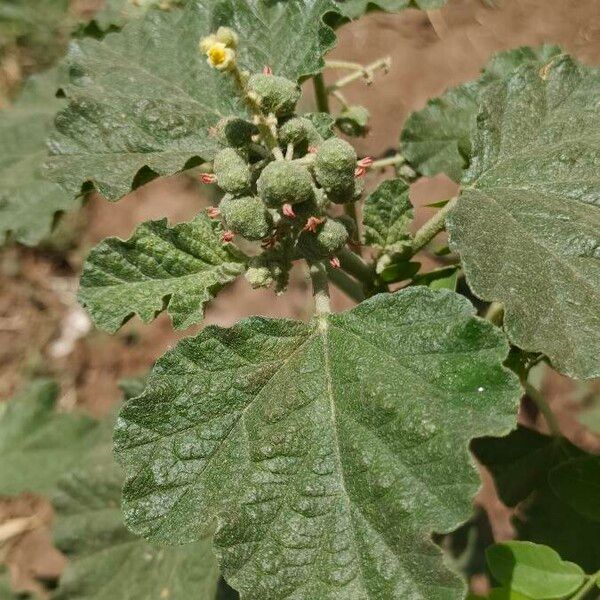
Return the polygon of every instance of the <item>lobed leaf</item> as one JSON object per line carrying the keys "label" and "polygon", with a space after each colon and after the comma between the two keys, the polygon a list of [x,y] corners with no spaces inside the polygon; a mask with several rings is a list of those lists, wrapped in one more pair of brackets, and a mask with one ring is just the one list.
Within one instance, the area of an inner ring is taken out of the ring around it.
{"label": "lobed leaf", "polygon": [[587,572],[596,572],[600,567],[600,527],[599,523],[583,516],[555,493],[549,482],[555,469],[564,468],[577,463],[577,459],[587,456],[583,451],[561,438],[546,436],[521,427],[504,438],[490,438],[475,440],[472,445],[475,455],[492,472],[500,498],[508,507],[520,506],[514,521],[519,538],[550,546],[564,558],[579,565]]}
{"label": "lobed leaf", "polygon": [[536,65],[525,65],[504,80],[489,86],[482,96],[477,128],[473,140],[473,161],[463,181],[463,188],[456,207],[448,219],[451,247],[460,253],[468,283],[475,294],[483,300],[501,302],[505,309],[504,327],[512,342],[523,349],[546,354],[558,370],[572,377],[589,378],[600,375],[600,225],[600,112],[596,108],[600,92],[600,69],[581,66],[565,55],[559,55],[540,70]]}
{"label": "lobed leaf", "polygon": [[222,118],[244,113],[230,77],[212,69],[198,49],[198,41],[222,25],[232,26],[240,35],[238,62],[250,71],[262,71],[264,65],[270,65],[276,74],[297,80],[318,72],[323,68],[323,56],[335,43],[335,33],[322,21],[325,15],[336,8],[331,0],[288,0],[284,3],[264,0],[196,0],[185,4],[184,10],[148,11],[144,17],[131,21],[121,32],[109,34],[102,42],[88,39],[72,43],[67,62],[72,80],[65,90],[69,104],[57,117],[48,166],[52,178],[72,194],[77,194],[85,183],[92,184],[108,199],[117,200],[136,186],[157,175],[169,175],[205,160],[212,160],[219,144],[207,132]]}
{"label": "lobed leaf", "polygon": [[364,234],[366,243],[391,254],[401,252],[410,242],[410,233],[409,228],[413,218],[413,208],[409,198],[409,185],[399,178],[385,181],[366,199],[363,210]]}
{"label": "lobed leaf", "polygon": [[530,64],[541,67],[552,57],[559,54],[562,50],[555,46],[546,45],[536,49],[524,47],[495,54],[485,68],[479,79],[451,88],[441,96],[430,100],[425,108],[410,115],[405,124],[401,135],[400,150],[412,167],[421,175],[430,177],[443,173],[458,183],[461,179],[463,171],[470,163],[472,151],[471,142],[471,134],[476,124],[476,119],[481,95],[489,85],[505,77],[521,65]]}
{"label": "lobed leaf", "polygon": [[376,296],[348,312],[317,318],[309,323],[251,318],[229,329],[210,327],[181,343],[157,362],[143,394],[124,404],[115,431],[116,451],[129,476],[124,491],[124,509],[129,527],[150,539],[181,543],[197,539],[217,520],[216,542],[225,576],[246,598],[349,599],[353,600],[409,598],[433,600],[464,598],[464,584],[444,566],[440,551],[430,540],[431,531],[449,532],[470,516],[472,496],[480,485],[467,448],[471,437],[513,428],[520,389],[515,377],[501,366],[508,349],[500,330],[474,316],[473,306],[455,293],[419,287],[396,294]]}
{"label": "lobed leaf", "polygon": [[501,584],[525,595],[535,600],[542,600],[563,597],[573,593],[579,589],[585,581],[585,574],[579,566],[570,562],[563,561],[558,553],[547,546],[520,541],[511,541],[490,546],[486,552],[487,561],[493,577]]}
{"label": "lobed leaf", "polygon": [[440,8],[445,5],[446,0],[335,0],[342,15],[350,19],[356,19],[363,15],[368,11],[377,9],[389,12],[398,12],[407,8],[417,8],[423,10],[430,10]]}
{"label": "lobed leaf", "polygon": [[184,600],[191,598],[210,599],[215,597],[219,575],[217,563],[212,550],[211,536],[193,544],[172,548],[156,547],[133,535],[125,528],[120,507],[122,476],[114,464],[109,444],[109,439],[101,460],[90,469],[71,473],[60,481],[53,500],[57,516],[54,535],[56,545],[69,559],[68,565],[61,577],[58,588],[52,596],[53,600],[98,600],[108,598],[115,600],[127,600],[134,594],[136,598]]}
{"label": "lobed leaf", "polygon": [[27,82],[21,94],[13,106],[0,111],[0,244],[10,232],[15,240],[27,245],[34,245],[51,232],[56,213],[77,207],[80,202],[66,194],[60,187],[47,179],[44,173],[43,164],[48,153],[46,139],[51,128],[52,118],[63,102],[55,98],[55,92],[61,82],[57,69],[41,75],[32,76]]}
{"label": "lobed leaf", "polygon": [[0,454],[3,458],[0,462],[0,494],[15,495],[24,492],[46,493],[52,488],[65,471],[83,462],[90,452],[90,447],[98,437],[98,426],[96,421],[81,414],[56,412],[55,408],[58,392],[56,384],[47,380],[40,380],[32,383],[19,394],[7,403],[0,406]]}
{"label": "lobed leaf", "polygon": [[193,221],[169,227],[166,219],[146,222],[138,227],[131,238],[125,241],[115,238],[107,238],[92,251],[84,264],[79,295],[80,302],[87,307],[96,326],[113,333],[136,313],[147,324],[166,308],[176,328],[185,328],[202,320],[205,304],[226,284],[234,280],[245,268],[245,256],[232,245],[223,243],[219,236],[219,225],[202,212]]}

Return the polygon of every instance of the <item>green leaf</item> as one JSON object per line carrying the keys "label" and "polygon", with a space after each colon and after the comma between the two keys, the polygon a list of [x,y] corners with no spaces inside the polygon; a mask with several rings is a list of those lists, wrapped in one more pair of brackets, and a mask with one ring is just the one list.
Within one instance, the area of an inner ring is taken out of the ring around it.
{"label": "green leaf", "polygon": [[147,324],[166,308],[171,316],[175,327],[182,329],[202,320],[205,304],[227,283],[235,279],[245,268],[244,256],[232,245],[222,243],[219,237],[219,225],[203,212],[192,221],[169,228],[166,219],[146,222],[138,227],[132,237],[126,241],[109,237],[92,250],[84,265],[79,296],[81,303],[87,307],[95,325],[112,333],[136,313]]}
{"label": "green leaf", "polygon": [[54,534],[56,546],[70,558],[52,600],[97,600],[108,598],[115,600],[128,600],[132,598],[187,600],[191,598],[210,599],[215,597],[219,575],[210,537],[193,544],[177,547],[154,547],[131,533],[124,527],[120,504],[122,477],[115,465],[108,444],[101,461],[88,471],[77,471],[62,479],[53,500],[57,516]]}
{"label": "green leaf", "polygon": [[98,435],[97,421],[81,414],[56,412],[55,407],[58,394],[58,388],[55,383],[45,380],[40,380],[30,384],[23,392],[7,403],[0,405],[0,454],[3,458],[0,462],[0,494],[15,495],[24,492],[46,493],[53,487],[58,479],[65,471],[81,463],[89,453],[91,445]]}
{"label": "green leaf", "polygon": [[555,46],[543,46],[537,49],[524,47],[503,52],[492,57],[479,79],[460,85],[429,101],[424,109],[413,113],[408,117],[401,135],[400,151],[415,170],[422,175],[431,177],[440,173],[444,173],[453,180],[459,182],[463,172],[471,160],[471,132],[475,126],[480,96],[487,87],[515,70],[518,66],[530,63],[539,68],[561,50]]}
{"label": "green leaf", "polygon": [[549,472],[561,465],[577,461],[572,460],[587,455],[564,439],[542,435],[524,428],[519,428],[503,439],[487,438],[473,441],[472,447],[476,457],[492,472],[500,498],[509,507],[520,505],[514,521],[519,538],[552,547],[565,559],[576,563],[588,572],[596,572],[600,566],[600,524],[582,516],[555,494],[548,481]]}
{"label": "green leaf", "polygon": [[140,375],[140,376],[122,379],[118,383],[119,387],[123,394],[125,400],[138,396],[144,391],[146,385],[147,379],[147,375]]}
{"label": "green leaf", "polygon": [[488,595],[488,600],[531,600],[530,598],[514,590],[509,589],[505,588],[496,588],[491,591],[489,597]]}
{"label": "green leaf", "polygon": [[415,285],[426,285],[432,289],[449,289],[455,292],[458,280],[458,275],[460,271],[459,267],[455,266],[446,266],[424,273],[415,276],[412,283]]}
{"label": "green leaf", "polygon": [[593,456],[576,459],[560,465],[550,473],[549,480],[550,485],[556,495],[577,512],[581,515],[593,521],[600,522],[600,456]]}
{"label": "green leaf", "polygon": [[[381,271],[380,276],[383,281],[389,284],[404,281],[410,279],[416,275],[421,267],[421,263],[413,261],[408,261],[401,259],[397,261],[393,261],[385,266]],[[383,261],[383,265],[388,261]]]}
{"label": "green leaf", "polygon": [[43,163],[47,155],[46,139],[51,127],[52,118],[63,103],[55,98],[55,92],[59,84],[59,73],[55,69],[45,74],[31,77],[27,82],[19,98],[12,107],[0,111],[0,244],[10,232],[16,240],[27,245],[34,245],[50,233],[57,212],[71,209],[79,205],[78,201],[70,197],[57,185],[47,180],[43,171]]}
{"label": "green leaf", "polygon": [[371,10],[381,10],[389,12],[398,12],[407,8],[417,8],[423,10],[429,10],[439,8],[445,5],[446,0],[335,0],[342,14],[349,19],[355,19],[363,15]]}
{"label": "green leaf", "polygon": [[92,183],[107,199],[116,200],[128,193],[131,188],[157,175],[168,175],[213,157],[218,148],[217,142],[207,131],[224,117],[244,113],[230,77],[211,68],[197,48],[199,40],[223,24],[239,32],[238,63],[250,71],[261,71],[264,65],[270,65],[276,74],[297,80],[318,72],[323,68],[323,56],[335,43],[335,34],[323,21],[323,16],[336,8],[331,0],[288,0],[282,3],[263,0],[198,0],[187,3],[184,10],[150,11],[144,17],[130,22],[121,32],[110,34],[101,42],[87,39],[72,43],[67,62],[71,73],[71,83],[64,89],[70,104],[57,117],[49,168],[52,178],[73,194],[77,194],[84,183]]}
{"label": "green leaf", "polygon": [[413,218],[413,208],[409,198],[409,186],[401,179],[386,180],[365,200],[363,215],[365,242],[389,254],[400,252],[410,243],[410,236],[409,227]]}
{"label": "green leaf", "polygon": [[563,561],[558,553],[549,547],[529,542],[511,541],[489,547],[486,552],[487,561],[491,572],[495,579],[501,584],[528,596],[535,600],[542,600],[563,597],[575,592],[585,581],[585,574],[579,566],[570,562]]}
{"label": "green leaf", "polygon": [[177,7],[184,3],[185,0],[143,0],[139,1],[129,0],[106,0],[105,7],[94,16],[93,21],[100,31],[104,32],[114,28],[121,28],[131,20],[139,18],[145,15],[148,10],[155,9],[169,10]]}
{"label": "green leaf", "polygon": [[348,312],[320,317],[307,323],[253,317],[229,329],[208,327],[196,337],[185,340],[156,363],[144,394],[125,403],[115,430],[116,450],[128,473],[124,494],[125,518],[132,529],[152,539],[181,543],[196,539],[217,520],[216,539],[225,576],[244,596],[268,600],[276,598],[356,600],[410,598],[433,600],[463,599],[463,583],[444,567],[439,549],[430,542],[431,531],[449,532],[471,515],[471,498],[480,485],[467,448],[470,437],[509,430],[514,424],[520,389],[515,377],[502,366],[508,347],[499,329],[474,316],[474,309],[461,295],[414,287],[397,294],[375,296]]}
{"label": "green leaf", "polygon": [[560,55],[541,69],[533,65],[523,66],[511,76],[487,88],[482,97],[477,130],[474,136],[474,157],[456,207],[448,219],[451,247],[461,254],[467,280],[474,293],[483,300],[503,303],[505,311],[504,327],[513,343],[523,349],[546,354],[558,370],[572,377],[589,378],[600,375],[600,256],[597,250],[600,244],[600,113],[596,106],[600,91],[600,70],[575,64],[568,56]]}

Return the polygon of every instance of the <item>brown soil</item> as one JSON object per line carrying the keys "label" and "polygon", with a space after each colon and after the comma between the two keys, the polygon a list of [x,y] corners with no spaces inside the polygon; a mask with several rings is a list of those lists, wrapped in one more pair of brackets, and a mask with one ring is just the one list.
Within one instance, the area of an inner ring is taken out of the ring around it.
{"label": "brown soil", "polygon": [[[147,327],[134,318],[115,337],[93,330],[75,299],[78,273],[87,250],[106,236],[128,237],[136,225],[147,219],[167,217],[171,223],[188,219],[209,202],[194,179],[184,176],[154,182],[114,205],[97,196],[91,199],[55,249],[34,250],[13,247],[0,252],[0,399],[8,399],[27,378],[39,374],[55,376],[62,384],[61,406],[66,409],[82,407],[97,415],[105,414],[120,397],[116,383],[123,377],[146,372],[155,360],[181,337],[197,331],[174,332],[165,313]],[[346,92],[349,98],[370,108],[373,115],[371,135],[355,143],[360,154],[379,156],[395,146],[405,117],[447,88],[474,77],[493,52],[525,44],[558,43],[587,63],[600,64],[600,14],[598,0],[506,0],[493,9],[479,0],[452,0],[445,9],[426,13],[410,10],[398,15],[375,13],[339,31],[340,43],[331,56],[365,64],[389,53],[394,61],[389,75],[378,75],[371,88],[358,83]],[[40,590],[38,579],[59,571],[63,564],[49,543],[47,534],[48,510],[30,497],[0,503],[0,525],[23,515],[39,514],[45,525],[11,540],[6,557],[15,582],[23,589]],[[281,297],[250,290],[243,279],[228,288],[209,306],[205,323],[227,326],[251,314],[304,319],[310,314],[310,295],[304,273],[295,271],[289,293]],[[567,434],[576,442],[599,449],[598,440],[582,430],[575,417],[580,404],[572,382],[552,373],[544,384]],[[412,189],[412,201],[416,207],[454,195],[457,187],[444,176],[417,182]],[[480,500],[490,515],[496,539],[505,539],[511,535],[508,511],[498,501],[487,476]],[[334,294],[334,306],[337,311],[352,305],[340,292]],[[536,413],[523,411],[521,420],[544,427]],[[418,208],[418,221],[427,217],[432,209]],[[371,175],[367,183],[372,186],[382,175]],[[325,78],[332,79],[336,74],[328,72]]]}

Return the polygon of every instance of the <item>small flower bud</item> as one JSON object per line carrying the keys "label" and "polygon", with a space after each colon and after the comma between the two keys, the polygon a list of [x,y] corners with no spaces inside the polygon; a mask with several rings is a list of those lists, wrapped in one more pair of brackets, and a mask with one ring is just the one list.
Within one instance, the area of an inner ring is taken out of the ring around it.
{"label": "small flower bud", "polygon": [[229,243],[233,241],[234,237],[234,232],[229,230],[227,230],[222,232],[221,237],[222,242],[227,243]]}
{"label": "small flower bud", "polygon": [[220,211],[218,207],[213,207],[211,206],[206,209],[208,215],[211,219],[215,219],[219,218],[220,214]]}
{"label": "small flower bud", "polygon": [[202,173],[200,176],[200,181],[204,184],[213,184],[217,182],[217,178],[214,174],[206,173]]}
{"label": "small flower bud", "polygon": [[289,218],[295,218],[296,214],[291,204],[289,203],[285,203],[282,207],[282,211],[283,215]]}
{"label": "small flower bud", "polygon": [[266,64],[263,68],[263,72],[262,70],[263,75],[269,76],[273,75],[273,71],[271,67],[267,65]]}
{"label": "small flower bud", "polygon": [[331,267],[335,269],[338,269],[342,266],[338,257],[332,257],[329,262],[330,262]]}
{"label": "small flower bud", "polygon": [[312,216],[308,218],[303,229],[303,231],[307,232],[316,233],[318,228],[326,219],[318,217]]}
{"label": "small flower bud", "polygon": [[303,231],[298,238],[298,248],[307,259],[312,260],[320,260],[329,258],[345,246],[348,241],[349,237],[346,227],[338,220],[329,218],[316,227],[316,233],[309,231]]}
{"label": "small flower bud", "polygon": [[229,48],[236,49],[239,42],[239,37],[237,33],[229,27],[222,26],[217,29],[216,37],[218,41],[224,44]]}

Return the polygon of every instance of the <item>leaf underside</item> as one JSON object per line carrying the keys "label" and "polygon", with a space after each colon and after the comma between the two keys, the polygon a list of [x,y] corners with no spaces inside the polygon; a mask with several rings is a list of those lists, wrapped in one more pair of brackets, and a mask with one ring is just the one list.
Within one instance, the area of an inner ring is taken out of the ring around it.
{"label": "leaf underside", "polygon": [[501,366],[508,349],[499,329],[475,317],[471,304],[457,294],[414,288],[398,294],[376,296],[347,313],[329,315],[309,323],[251,318],[229,329],[209,327],[196,337],[184,341],[157,362],[144,394],[125,403],[115,430],[116,450],[129,475],[124,492],[124,509],[129,527],[149,538],[179,543],[197,539],[217,519],[216,541],[225,577],[247,598],[348,599],[462,599],[463,583],[444,567],[440,552],[430,541],[431,531],[450,531],[470,516],[472,497],[479,484],[467,447],[471,437],[513,428],[520,389],[513,375]]}
{"label": "leaf underside", "polygon": [[78,300],[88,309],[95,325],[112,333],[136,313],[147,324],[166,308],[171,316],[175,328],[185,328],[202,320],[205,305],[223,286],[232,281],[245,270],[244,256],[232,245],[222,243],[219,236],[219,225],[202,212],[193,221],[169,227],[166,219],[147,222],[138,227],[132,237],[126,241],[115,238],[107,238],[91,252],[84,265]]}
{"label": "leaf underside", "polygon": [[244,113],[230,77],[210,68],[198,48],[198,41],[222,25],[230,26],[240,34],[238,61],[242,67],[257,73],[269,64],[275,73],[295,80],[319,72],[323,66],[323,54],[335,44],[335,35],[322,18],[336,7],[331,0],[289,0],[285,2],[271,2],[267,0],[196,0],[187,3],[183,10],[148,11],[144,17],[132,21],[118,33],[109,34],[102,42],[83,40],[72,43],[68,58],[71,82],[65,89],[69,104],[57,117],[48,166],[52,178],[73,194],[77,194],[84,183],[92,183],[107,199],[116,200],[129,192],[141,170],[145,180],[153,176],[172,174],[202,160],[211,160],[218,149],[217,141],[209,135],[209,129],[222,118]]}
{"label": "leaf underside", "polygon": [[15,240],[27,245],[34,245],[50,233],[57,212],[68,210],[79,205],[79,201],[71,197],[59,186],[46,178],[43,167],[47,154],[46,139],[50,131],[53,116],[64,104],[54,96],[60,80],[57,70],[53,70],[44,74],[31,77],[26,83],[20,96],[13,106],[0,111],[0,244],[10,232]]}
{"label": "leaf underside", "polygon": [[508,75],[521,65],[530,64],[542,67],[552,57],[562,52],[557,46],[545,45],[538,48],[523,47],[499,53],[493,56],[478,79],[450,89],[442,95],[429,101],[426,107],[411,114],[404,125],[400,142],[400,152],[417,172],[423,176],[432,177],[443,172],[454,181],[460,182],[464,170],[470,163],[472,150],[471,145],[471,132],[475,128],[480,96],[489,85]]}
{"label": "leaf underside", "polygon": [[457,206],[448,219],[451,247],[460,253],[468,283],[475,294],[484,300],[501,302],[505,309],[504,326],[512,342],[523,349],[546,354],[558,370],[572,377],[585,378],[600,376],[600,128],[600,70],[579,65],[566,55],[559,55],[541,69],[531,65],[522,67],[509,77],[488,87],[482,96],[477,128],[473,140],[473,161],[463,180],[463,188]]}
{"label": "leaf underside", "polygon": [[58,392],[57,386],[50,381],[41,380],[32,383],[18,395],[1,408],[0,418],[0,495],[15,495],[24,492],[46,493],[52,488],[65,471],[81,463],[90,452],[90,445],[94,443],[98,434],[97,422],[90,418],[81,414],[58,413],[55,408]]}

